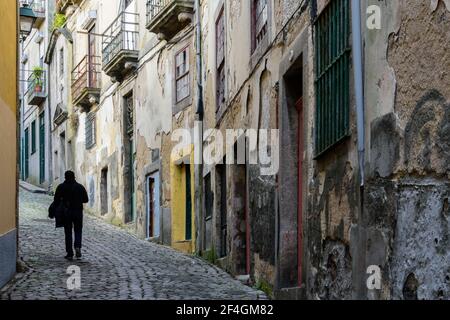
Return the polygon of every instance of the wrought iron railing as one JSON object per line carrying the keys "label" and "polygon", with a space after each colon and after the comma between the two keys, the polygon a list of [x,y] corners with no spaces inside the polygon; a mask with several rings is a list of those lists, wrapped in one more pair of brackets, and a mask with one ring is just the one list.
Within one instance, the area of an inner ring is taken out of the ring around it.
{"label": "wrought iron railing", "polygon": [[147,24],[152,20],[166,7],[171,4],[174,0],[147,0]]}
{"label": "wrought iron railing", "polygon": [[100,57],[98,56],[94,56],[86,55],[78,64],[72,71],[72,95],[74,99],[79,98],[82,93],[84,89],[100,89],[101,72]]}
{"label": "wrought iron railing", "polygon": [[120,13],[118,17],[113,22],[106,30],[103,34],[103,40],[102,45],[103,51],[103,67],[109,63],[122,51],[138,51],[139,31],[139,15],[135,13],[125,12],[126,11]]}
{"label": "wrought iron railing", "polygon": [[46,94],[46,72],[44,71],[39,71],[38,75],[36,72],[31,72],[27,80],[28,86],[27,85],[27,90],[25,94],[27,97],[31,97],[33,95],[42,95],[42,96]]}

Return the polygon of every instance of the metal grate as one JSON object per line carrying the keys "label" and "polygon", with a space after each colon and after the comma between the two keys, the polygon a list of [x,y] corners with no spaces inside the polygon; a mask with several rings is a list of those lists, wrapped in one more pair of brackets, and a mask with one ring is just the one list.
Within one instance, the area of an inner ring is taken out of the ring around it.
{"label": "metal grate", "polygon": [[349,133],[349,75],[351,59],[350,54],[350,11],[349,0],[332,0],[319,16],[315,22],[315,43],[316,77],[315,81],[316,93],[316,156],[320,155],[347,136]]}
{"label": "metal grate", "polygon": [[134,133],[134,108],[133,93],[132,93],[124,97],[125,102],[126,112],[126,131],[129,136],[132,137]]}
{"label": "metal grate", "polygon": [[86,149],[90,149],[94,147],[96,143],[96,120],[95,113],[90,113],[86,115],[85,128],[85,139]]}

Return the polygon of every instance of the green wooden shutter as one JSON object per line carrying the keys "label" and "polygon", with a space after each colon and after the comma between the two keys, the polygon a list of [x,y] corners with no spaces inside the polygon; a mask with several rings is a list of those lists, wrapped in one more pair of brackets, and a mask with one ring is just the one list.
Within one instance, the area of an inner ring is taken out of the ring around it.
{"label": "green wooden shutter", "polygon": [[349,135],[349,105],[350,101],[349,84],[349,79],[351,60],[350,51],[350,11],[349,0],[332,0],[319,16],[315,22],[315,45],[316,75],[315,83],[316,93],[316,156],[320,155],[344,138]]}
{"label": "green wooden shutter", "polygon": [[39,127],[40,125],[39,132],[39,149],[40,169],[40,184],[44,183],[45,181],[45,114],[46,113],[42,112],[39,117]]}
{"label": "green wooden shutter", "polygon": [[186,208],[185,239],[188,240],[192,240],[192,201],[191,196],[192,198],[191,181],[191,171],[190,164],[186,164],[185,166],[186,182]]}
{"label": "green wooden shutter", "polygon": [[25,131],[24,136],[25,134],[24,151],[24,180],[27,180],[29,176],[29,128],[26,128]]}
{"label": "green wooden shutter", "polygon": [[36,121],[33,121],[31,127],[31,152],[33,155],[36,151]]}

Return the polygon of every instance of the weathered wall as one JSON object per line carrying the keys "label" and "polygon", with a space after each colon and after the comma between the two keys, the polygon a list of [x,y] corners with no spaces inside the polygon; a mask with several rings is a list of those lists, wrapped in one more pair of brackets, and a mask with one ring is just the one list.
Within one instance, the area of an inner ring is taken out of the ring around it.
{"label": "weathered wall", "polygon": [[17,96],[18,89],[17,60],[17,27],[18,23],[17,18],[17,3],[14,1],[4,1],[0,3],[0,26],[1,30],[9,30],[0,34],[0,41],[2,45],[0,48],[0,91],[0,146],[2,151],[0,155],[0,202],[2,206],[0,217],[0,289],[14,275],[16,268],[16,258],[17,254],[16,241],[17,188],[17,143],[17,109],[18,105]]}
{"label": "weathered wall", "polygon": [[[368,105],[374,106],[369,113],[371,121],[370,131],[369,178],[366,194],[365,222],[367,229],[367,244],[366,265],[374,264],[382,266],[383,286],[381,292],[367,292],[368,298],[421,299],[449,299],[448,264],[449,256],[447,239],[449,231],[448,219],[449,135],[448,125],[449,121],[450,77],[446,70],[450,70],[449,57],[449,28],[450,12],[443,1],[437,1],[437,6],[431,6],[429,1],[400,1],[383,8],[391,22],[376,35],[367,32],[368,49],[367,72],[374,77],[367,76]],[[374,52],[382,58],[380,63],[372,59]],[[370,48],[381,48],[376,51]]]}

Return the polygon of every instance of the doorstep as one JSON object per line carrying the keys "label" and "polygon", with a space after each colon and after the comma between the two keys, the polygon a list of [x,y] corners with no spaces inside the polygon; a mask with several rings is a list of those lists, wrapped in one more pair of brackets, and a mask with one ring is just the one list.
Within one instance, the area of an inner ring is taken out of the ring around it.
{"label": "doorstep", "polygon": [[23,189],[27,191],[32,193],[43,194],[47,194],[47,190],[31,184],[27,182],[20,180],[19,182],[19,186]]}
{"label": "doorstep", "polygon": [[306,291],[304,286],[300,287],[286,288],[283,288],[275,291],[275,298],[278,300],[306,300]]}

